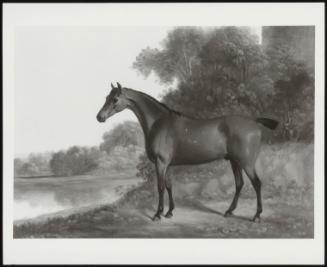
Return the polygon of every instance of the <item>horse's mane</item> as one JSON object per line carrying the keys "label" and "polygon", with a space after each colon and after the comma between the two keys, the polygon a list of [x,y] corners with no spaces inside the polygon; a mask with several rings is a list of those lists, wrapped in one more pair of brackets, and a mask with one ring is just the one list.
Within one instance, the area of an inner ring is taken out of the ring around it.
{"label": "horse's mane", "polygon": [[165,104],[159,101],[153,97],[143,92],[128,88],[125,89],[127,89],[135,92],[142,95],[153,102],[155,102],[155,103],[160,105],[165,109],[170,112],[180,116],[186,116],[180,112],[173,109],[169,107]]}

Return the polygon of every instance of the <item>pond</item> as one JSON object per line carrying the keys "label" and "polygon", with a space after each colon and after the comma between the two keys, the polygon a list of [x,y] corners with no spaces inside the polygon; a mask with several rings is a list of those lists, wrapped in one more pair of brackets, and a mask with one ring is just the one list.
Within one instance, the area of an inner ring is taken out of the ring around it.
{"label": "pond", "polygon": [[14,220],[28,219],[42,215],[74,208],[77,208],[101,204],[108,204],[113,202],[120,198],[124,193],[142,181],[138,178],[109,176],[104,177],[92,176],[75,176],[71,177],[56,177],[34,178],[15,178],[14,185]]}

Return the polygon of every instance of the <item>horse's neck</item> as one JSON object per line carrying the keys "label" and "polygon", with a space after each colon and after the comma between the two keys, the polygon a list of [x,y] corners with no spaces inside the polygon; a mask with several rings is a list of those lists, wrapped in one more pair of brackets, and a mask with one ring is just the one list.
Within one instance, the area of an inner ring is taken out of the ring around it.
{"label": "horse's neck", "polygon": [[152,126],[154,122],[158,119],[165,113],[170,111],[166,108],[159,102],[147,95],[127,88],[126,92],[130,102],[129,108],[134,112],[138,119],[145,135],[147,137]]}

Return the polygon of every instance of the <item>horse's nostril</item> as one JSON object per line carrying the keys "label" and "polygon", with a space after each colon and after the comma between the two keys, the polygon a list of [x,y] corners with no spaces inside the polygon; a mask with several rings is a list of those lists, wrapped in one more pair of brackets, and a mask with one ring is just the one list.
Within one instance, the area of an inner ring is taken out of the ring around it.
{"label": "horse's nostril", "polygon": [[104,118],[100,115],[98,114],[96,117],[99,122],[103,122],[104,120]]}

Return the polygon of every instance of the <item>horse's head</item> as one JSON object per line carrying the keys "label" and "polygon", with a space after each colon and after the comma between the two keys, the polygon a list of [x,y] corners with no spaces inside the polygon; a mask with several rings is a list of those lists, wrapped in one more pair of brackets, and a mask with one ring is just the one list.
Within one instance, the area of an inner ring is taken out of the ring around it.
{"label": "horse's head", "polygon": [[122,94],[122,89],[121,85],[117,82],[117,87],[115,87],[111,84],[112,89],[108,96],[107,95],[106,100],[103,106],[99,112],[98,111],[97,117],[96,117],[99,122],[105,122],[107,118],[108,118],[119,112],[123,110],[127,107],[128,102],[123,93]]}

